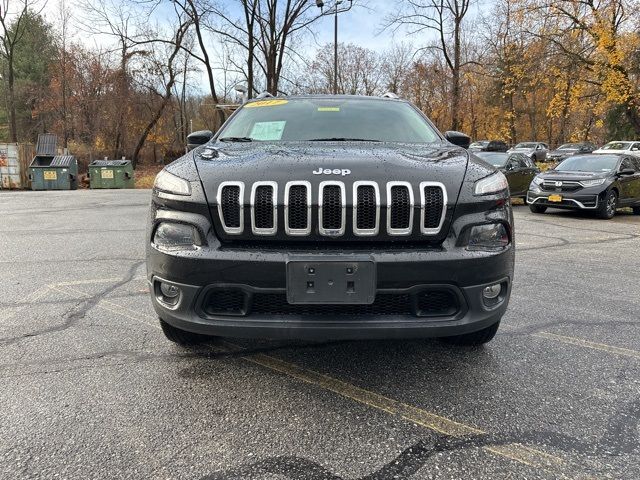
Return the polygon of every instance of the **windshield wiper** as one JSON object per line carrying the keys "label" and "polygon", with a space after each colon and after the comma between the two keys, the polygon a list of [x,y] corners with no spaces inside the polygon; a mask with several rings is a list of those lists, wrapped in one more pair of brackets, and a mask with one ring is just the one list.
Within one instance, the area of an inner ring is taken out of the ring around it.
{"label": "windshield wiper", "polygon": [[248,137],[223,137],[218,139],[219,141],[226,142],[252,142],[253,140],[252,138]]}
{"label": "windshield wiper", "polygon": [[353,138],[343,137],[334,137],[330,138],[321,138],[311,139],[307,141],[344,141],[365,142],[380,142],[380,140],[370,139]]}

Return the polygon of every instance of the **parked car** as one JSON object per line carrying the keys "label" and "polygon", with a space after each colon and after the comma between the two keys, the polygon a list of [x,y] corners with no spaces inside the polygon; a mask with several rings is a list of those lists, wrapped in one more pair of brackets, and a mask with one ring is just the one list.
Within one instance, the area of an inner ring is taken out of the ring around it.
{"label": "parked car", "polygon": [[599,218],[610,219],[615,215],[617,208],[632,207],[634,214],[640,215],[640,159],[628,155],[610,154],[589,154],[571,156],[563,161],[555,169],[536,175],[526,196],[532,213],[544,213],[548,207],[559,208],[593,210]]}
{"label": "parked car", "polygon": [[600,148],[593,151],[593,153],[622,154],[628,154],[636,156],[640,156],[640,142],[634,141],[613,141],[606,144]]}
{"label": "parked car", "polygon": [[480,140],[482,141],[477,141],[470,144],[469,149],[473,151],[502,152],[506,152],[509,148],[507,144],[503,141],[497,140]]}
{"label": "parked car", "polygon": [[547,154],[549,150],[547,144],[540,142],[523,142],[519,143],[512,148],[508,150],[508,153],[522,153],[526,155],[530,158],[535,162],[542,162],[546,161]]}
{"label": "parked car", "polygon": [[506,176],[509,186],[511,197],[520,197],[526,200],[527,191],[532,180],[540,171],[533,161],[528,157],[521,153],[513,153],[509,154],[501,152],[474,152],[475,155],[499,169]]}
{"label": "parked car", "polygon": [[548,152],[547,157],[547,161],[552,162],[559,162],[573,155],[580,154],[591,153],[597,148],[594,144],[587,142],[581,142],[579,143],[567,143],[560,146],[556,149]]}
{"label": "parked car", "polygon": [[156,177],[146,240],[148,277],[152,302],[167,339],[182,345],[202,341],[202,335],[247,337],[327,339],[445,337],[453,344],[482,344],[494,337],[509,300],[514,269],[513,222],[507,180],[501,172],[467,152],[469,137],[454,131],[441,134],[427,117],[409,102],[397,99],[354,96],[289,96],[248,101],[232,115],[213,138],[166,167]]}

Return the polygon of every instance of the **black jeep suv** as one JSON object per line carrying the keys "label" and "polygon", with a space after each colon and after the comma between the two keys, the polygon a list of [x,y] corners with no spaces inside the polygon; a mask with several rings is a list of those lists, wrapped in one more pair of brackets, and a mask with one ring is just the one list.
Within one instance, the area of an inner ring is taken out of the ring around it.
{"label": "black jeep suv", "polygon": [[198,342],[205,336],[329,339],[443,337],[456,344],[482,344],[494,337],[509,300],[514,267],[513,219],[505,175],[451,142],[468,145],[469,138],[455,131],[442,135],[424,115],[410,103],[398,99],[349,96],[304,96],[251,100],[234,113],[213,138],[165,168],[155,179],[147,241],[147,266],[153,304],[168,339],[183,344]]}
{"label": "black jeep suv", "polygon": [[572,156],[563,161],[554,169],[537,175],[532,181],[527,194],[527,201],[532,213],[544,213],[548,207],[567,209],[593,210],[598,217],[605,219],[613,218],[618,207],[632,207],[634,214],[640,214],[640,159],[626,155],[610,154],[589,154]]}

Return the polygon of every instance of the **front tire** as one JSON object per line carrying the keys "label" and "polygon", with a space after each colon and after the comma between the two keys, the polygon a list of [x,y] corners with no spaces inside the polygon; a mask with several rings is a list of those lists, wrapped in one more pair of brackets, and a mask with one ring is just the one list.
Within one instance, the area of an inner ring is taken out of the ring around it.
{"label": "front tire", "polygon": [[161,328],[166,338],[171,341],[181,346],[191,346],[196,345],[205,341],[211,337],[190,332],[174,327],[163,320],[159,319]]}
{"label": "front tire", "polygon": [[465,334],[446,337],[441,338],[445,342],[453,345],[466,346],[479,346],[489,342],[494,338],[498,330],[501,321],[499,321],[481,330]]}
{"label": "front tire", "polygon": [[529,204],[529,208],[531,212],[536,214],[540,214],[544,213],[547,209],[547,207],[545,206],[533,204]]}
{"label": "front tire", "polygon": [[606,219],[612,219],[615,215],[617,206],[618,198],[617,193],[613,190],[609,190],[605,195],[604,199],[600,204],[598,208],[596,213],[599,218]]}

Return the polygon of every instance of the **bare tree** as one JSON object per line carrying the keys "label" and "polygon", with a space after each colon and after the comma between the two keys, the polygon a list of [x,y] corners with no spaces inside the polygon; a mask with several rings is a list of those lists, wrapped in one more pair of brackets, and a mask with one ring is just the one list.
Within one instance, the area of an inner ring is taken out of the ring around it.
{"label": "bare tree", "polygon": [[406,27],[411,34],[427,32],[435,32],[437,40],[425,47],[441,53],[451,74],[451,129],[456,130],[460,129],[461,72],[466,63],[462,58],[463,22],[473,0],[405,0],[405,7],[397,13],[390,15],[386,20],[386,27]]}
{"label": "bare tree", "polygon": [[[27,0],[16,1],[14,0],[2,0],[0,7],[0,25],[2,29],[2,48],[0,51],[0,55],[6,61],[7,73],[7,104],[9,115],[10,138],[15,144],[18,140],[17,131],[17,122],[15,92],[15,58],[16,48],[22,39],[26,31],[25,24],[29,9],[34,5]],[[14,12],[9,11],[13,1],[20,6]]]}

